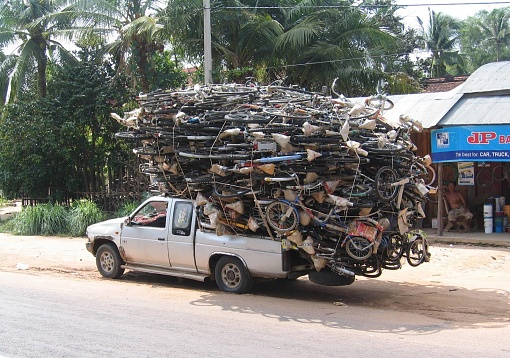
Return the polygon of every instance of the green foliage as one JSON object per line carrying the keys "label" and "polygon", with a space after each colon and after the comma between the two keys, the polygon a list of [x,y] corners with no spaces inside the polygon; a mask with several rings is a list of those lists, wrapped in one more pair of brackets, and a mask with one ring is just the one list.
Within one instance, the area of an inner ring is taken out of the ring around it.
{"label": "green foliage", "polygon": [[127,216],[133,212],[140,204],[140,201],[133,201],[125,203],[115,211],[114,216],[115,217],[123,217]]}
{"label": "green foliage", "polygon": [[69,212],[69,231],[70,235],[75,236],[81,236],[85,234],[86,228],[90,225],[104,220],[105,216],[104,214],[95,203],[89,200],[81,200],[73,202]]}
{"label": "green foliage", "polygon": [[461,51],[467,62],[466,68],[469,74],[486,63],[510,60],[510,7],[493,9],[491,12],[483,10],[463,21],[461,30],[460,43]]}
{"label": "green foliage", "polygon": [[62,206],[49,203],[47,204],[40,204],[26,207],[17,215],[12,220],[12,230],[14,234],[21,235],[54,235],[67,233],[67,210]]}
{"label": "green foliage", "polygon": [[96,54],[83,52],[81,55],[82,61],[79,66],[57,68],[48,84],[49,95],[45,98],[26,101],[19,101],[5,108],[0,125],[0,187],[6,198],[20,197],[24,194],[30,197],[45,198],[63,191],[72,192],[97,192],[114,181],[113,174],[105,178],[104,172],[113,173],[123,167],[129,155],[124,143],[115,140],[114,133],[120,130],[120,125],[109,116],[116,104],[129,102],[129,94],[124,76],[115,76],[115,70],[108,64],[97,65],[87,60]]}
{"label": "green foliage", "polygon": [[177,66],[176,61],[171,60],[171,52],[165,51],[161,53],[157,52],[153,54],[152,58],[153,68],[152,75],[150,79],[152,89],[158,89],[179,88],[186,83],[186,74],[179,68]]}
{"label": "green foliage", "polygon": [[423,25],[423,20],[419,19],[421,27],[421,32],[423,40],[423,47],[432,53],[429,72],[432,77],[438,77],[445,76],[450,68],[455,68],[456,73],[463,72],[464,61],[458,50],[457,46],[460,38],[460,29],[461,25],[459,21],[448,15],[438,12],[430,11],[428,26]]}

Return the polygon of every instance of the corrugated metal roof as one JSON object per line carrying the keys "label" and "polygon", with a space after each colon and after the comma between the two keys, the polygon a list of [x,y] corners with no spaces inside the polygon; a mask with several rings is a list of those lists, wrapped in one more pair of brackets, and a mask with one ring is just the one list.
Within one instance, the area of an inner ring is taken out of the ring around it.
{"label": "corrugated metal roof", "polygon": [[462,93],[478,93],[495,91],[510,90],[510,61],[503,61],[501,62],[495,62],[484,65],[477,69],[466,81],[460,91]]}
{"label": "corrugated metal roof", "polygon": [[465,96],[458,101],[444,117],[436,124],[445,126],[456,125],[471,125],[482,124],[486,125],[495,124],[510,124],[510,95],[472,96]]}
{"label": "corrugated metal roof", "polygon": [[430,128],[436,125],[458,101],[462,97],[462,93],[458,93],[458,88],[448,92],[428,93],[405,95],[388,96],[394,103],[394,108],[384,113],[384,117],[391,123],[398,123],[400,115],[407,115],[416,120],[420,121],[424,128]]}

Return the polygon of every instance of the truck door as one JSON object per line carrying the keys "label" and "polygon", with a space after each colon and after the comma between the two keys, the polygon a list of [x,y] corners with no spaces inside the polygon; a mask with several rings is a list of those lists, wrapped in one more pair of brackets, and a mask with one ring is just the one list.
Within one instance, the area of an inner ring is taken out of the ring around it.
{"label": "truck door", "polygon": [[127,263],[141,264],[155,266],[170,267],[167,245],[167,241],[170,219],[169,211],[171,202],[167,200],[159,200],[156,198],[147,203],[131,216],[131,224],[123,226],[121,237],[121,244],[120,251]]}
{"label": "truck door", "polygon": [[172,202],[173,207],[171,219],[171,230],[169,231],[168,246],[168,253],[172,267],[177,268],[194,271],[196,270],[195,264],[194,253],[195,222],[196,220],[194,207],[193,206],[193,202],[175,199],[173,203]]}

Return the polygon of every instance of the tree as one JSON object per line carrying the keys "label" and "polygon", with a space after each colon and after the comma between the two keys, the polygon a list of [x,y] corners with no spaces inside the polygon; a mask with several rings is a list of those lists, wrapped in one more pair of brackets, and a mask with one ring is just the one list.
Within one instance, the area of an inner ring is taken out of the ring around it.
{"label": "tree", "polygon": [[472,72],[477,68],[489,62],[498,62],[506,59],[510,59],[510,52],[508,48],[510,41],[509,21],[510,15],[510,7],[494,9],[490,12],[483,10],[471,17],[468,17],[463,23],[461,31],[461,41],[460,41],[462,52],[469,61],[469,68]]}
{"label": "tree", "polygon": [[163,31],[163,26],[161,22],[161,14],[162,8],[166,1],[158,0],[98,0],[94,1],[79,1],[75,8],[79,10],[81,20],[91,24],[95,32],[101,35],[106,44],[104,47],[105,53],[110,54],[117,66],[117,71],[132,76],[133,86],[138,87],[144,92],[149,92],[153,87],[150,79],[156,77],[153,55],[157,53],[163,53],[164,46],[168,41]]}
{"label": "tree", "polygon": [[285,31],[277,40],[275,48],[287,66],[288,82],[294,82],[312,89],[319,89],[323,86],[329,86],[335,77],[339,78],[337,90],[347,95],[356,95],[374,91],[379,80],[385,77],[385,67],[389,59],[395,58],[398,51],[398,44],[396,36],[388,27],[384,27],[378,17],[344,1],[326,0],[313,2],[319,7],[308,7],[306,2],[299,2],[286,12]]}
{"label": "tree", "polygon": [[11,102],[24,91],[34,87],[39,97],[45,97],[47,93],[46,84],[46,74],[49,58],[55,61],[72,61],[73,57],[59,41],[70,36],[69,30],[73,24],[74,18],[65,13],[65,8],[67,4],[65,0],[7,0],[0,4],[0,48],[4,49],[9,46],[16,46],[15,53],[5,57],[0,66],[1,70],[0,75],[8,79],[2,81],[8,84],[7,101]]}
{"label": "tree", "polygon": [[[108,116],[114,104],[130,102],[126,78],[115,76],[114,68],[106,64],[98,65],[89,60],[95,56],[88,54],[83,54],[78,66],[64,66],[55,71],[48,85],[48,96],[28,101],[19,100],[5,108],[0,126],[0,188],[7,197],[20,197],[22,193],[34,197],[46,197],[63,190],[73,193],[90,193],[104,192],[115,187],[115,178],[123,178],[122,172],[129,159],[129,151],[114,138],[114,133],[120,130],[119,124]],[[121,112],[121,107],[114,110]]]}
{"label": "tree", "polygon": [[460,55],[457,47],[459,40],[459,36],[460,24],[457,20],[450,16],[439,12],[430,11],[428,27],[425,27],[422,20],[418,18],[421,28],[421,33],[425,49],[431,52],[431,61],[430,72],[433,77],[438,77],[446,75],[448,67],[452,68],[456,66],[458,72],[462,71],[463,59]]}
{"label": "tree", "polygon": [[[211,6],[212,47],[213,53],[214,76],[216,81],[221,80],[224,75],[235,74],[225,79],[239,81],[245,76],[251,76],[256,69],[267,65],[273,56],[273,49],[272,45],[276,37],[283,32],[281,24],[263,9],[256,9],[255,5],[262,6],[266,5],[277,6],[274,2],[266,1],[252,1],[212,0]],[[165,26],[165,31],[171,39],[174,46],[182,52],[187,54],[187,60],[192,63],[203,61],[203,21],[202,0],[170,0],[163,15]]]}

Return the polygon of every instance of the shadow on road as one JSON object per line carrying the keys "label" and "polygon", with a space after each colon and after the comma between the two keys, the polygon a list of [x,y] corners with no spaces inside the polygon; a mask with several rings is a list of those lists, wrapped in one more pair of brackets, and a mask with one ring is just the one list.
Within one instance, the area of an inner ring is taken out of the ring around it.
{"label": "shadow on road", "polygon": [[[509,292],[500,290],[488,289],[470,290],[458,287],[438,285],[423,285],[377,280],[358,280],[350,286],[338,287],[331,287],[316,285],[303,278],[295,281],[273,280],[264,280],[257,282],[251,294],[244,295],[230,294],[219,291],[213,282],[204,283],[163,276],[151,275],[130,272],[124,276],[123,281],[134,281],[159,287],[190,289],[201,291],[201,298],[190,303],[194,306],[216,306],[225,311],[262,315],[280,321],[320,324],[332,328],[347,328],[376,332],[426,334],[434,333],[442,330],[462,328],[494,328],[510,326],[510,317]],[[355,327],[345,327],[346,315],[351,315],[359,318],[359,324]],[[395,312],[389,320],[387,314],[382,314],[380,310]]]}

